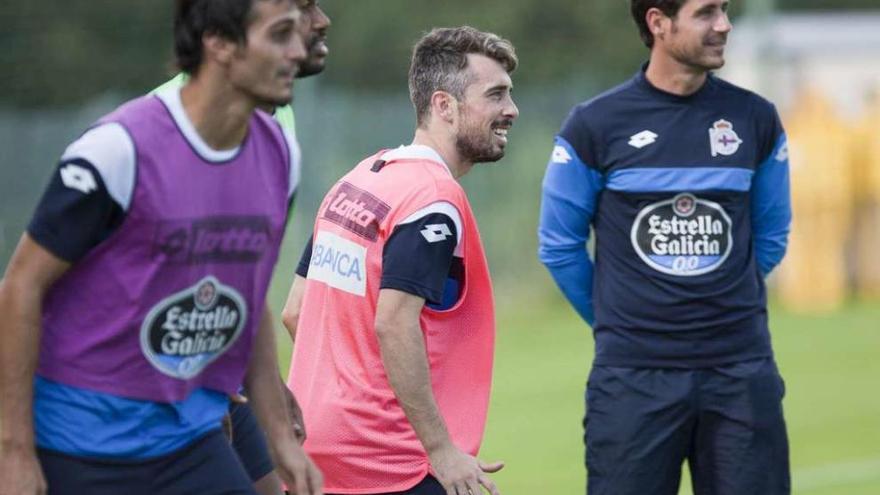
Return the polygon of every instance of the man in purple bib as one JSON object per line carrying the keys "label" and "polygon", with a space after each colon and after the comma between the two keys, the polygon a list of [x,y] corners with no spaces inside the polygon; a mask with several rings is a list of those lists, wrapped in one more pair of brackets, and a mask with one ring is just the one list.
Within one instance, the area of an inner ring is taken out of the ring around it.
{"label": "man in purple bib", "polygon": [[67,148],[0,285],[0,480],[0,494],[70,493],[103,494],[254,493],[249,478],[219,430],[230,396],[245,382],[255,412],[268,438],[276,467],[283,480],[298,493],[320,493],[321,476],[298,445],[278,374],[273,330],[265,296],[277,256],[298,174],[292,138],[256,107],[289,102],[293,79],[305,55],[298,11],[294,0],[177,0],[174,29],[177,64],[192,78],[186,86],[130,101],[104,117]]}

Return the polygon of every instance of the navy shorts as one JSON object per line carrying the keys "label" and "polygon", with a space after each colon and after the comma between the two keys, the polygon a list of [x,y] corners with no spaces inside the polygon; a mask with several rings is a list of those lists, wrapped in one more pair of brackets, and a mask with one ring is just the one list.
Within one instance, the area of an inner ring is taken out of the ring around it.
{"label": "navy shorts", "polygon": [[672,369],[593,366],[587,385],[584,425],[588,476],[586,492],[590,495],[626,495],[631,494],[674,495],[678,493],[682,466],[685,459],[689,463],[694,493],[698,495],[790,494],[788,442],[782,407],[784,385],[774,361],[768,358],[705,369]]}
{"label": "navy shorts", "polygon": [[274,466],[270,457],[265,436],[257,421],[249,404],[231,403],[230,408],[230,417],[232,429],[232,443],[235,451],[252,481],[256,482],[273,471]]}
{"label": "navy shorts", "polygon": [[[406,491],[380,494],[373,494],[376,495],[447,495],[445,490],[438,480],[429,474],[423,480],[413,487]],[[325,495],[334,495],[329,493]]]}
{"label": "navy shorts", "polygon": [[165,456],[145,461],[126,461],[100,460],[75,457],[43,449],[38,450],[39,459],[49,487],[49,495],[189,495],[193,494],[218,495],[256,495],[252,482],[225,436],[220,430],[215,430],[184,448]]}

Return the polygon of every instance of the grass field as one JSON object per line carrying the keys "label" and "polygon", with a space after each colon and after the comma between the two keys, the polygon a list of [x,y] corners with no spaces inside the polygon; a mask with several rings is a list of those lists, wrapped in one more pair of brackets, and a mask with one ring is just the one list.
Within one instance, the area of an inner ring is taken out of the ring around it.
{"label": "grass field", "polygon": [[[785,408],[789,429],[794,493],[812,495],[880,495],[880,305],[852,304],[842,311],[825,316],[799,317],[774,308],[770,316],[777,359],[787,385]],[[505,495],[536,494],[583,494],[584,475],[580,420],[583,412],[583,388],[592,353],[592,340],[587,330],[561,301],[535,304],[532,300],[529,304],[506,304],[500,307],[494,385],[486,435],[481,457],[488,460],[504,459],[507,468],[493,477]],[[282,364],[285,370],[290,351],[281,350]],[[684,480],[681,494],[691,494],[688,481]]]}

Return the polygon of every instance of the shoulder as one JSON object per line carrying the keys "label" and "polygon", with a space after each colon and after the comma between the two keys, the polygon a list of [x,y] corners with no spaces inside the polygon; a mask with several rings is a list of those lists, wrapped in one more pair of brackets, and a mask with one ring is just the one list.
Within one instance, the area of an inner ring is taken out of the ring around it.
{"label": "shoulder", "polygon": [[633,80],[629,80],[620,84],[574,106],[570,112],[567,121],[575,121],[585,127],[592,127],[599,124],[610,114],[618,110],[621,105],[628,104],[629,100],[636,88],[635,84]]}
{"label": "shoulder", "polygon": [[765,117],[775,116],[777,112],[774,104],[759,94],[716,76],[712,76],[713,81],[717,88],[716,94],[722,98],[743,108],[747,108],[756,116],[760,118]]}
{"label": "shoulder", "polygon": [[62,163],[79,160],[83,160],[91,164],[100,175],[110,195],[125,208],[128,204],[134,186],[136,171],[136,156],[135,145],[129,133],[124,126],[117,122],[109,122],[100,124],[88,130],[66,148],[61,158]]}
{"label": "shoulder", "polygon": [[634,80],[631,79],[573,107],[560,128],[558,136],[571,146],[582,162],[594,165],[601,161],[604,148],[606,135],[614,129],[629,109],[633,108],[633,103],[639,101],[638,88]]}
{"label": "shoulder", "polygon": [[157,87],[150,91],[150,94],[153,94],[171,89],[175,89],[180,88],[187,82],[188,78],[187,74],[181,72],[169,80]]}
{"label": "shoulder", "polygon": [[284,130],[292,134],[295,134],[295,118],[293,109],[291,105],[285,105],[285,106],[276,108],[275,112],[273,114],[274,118]]}
{"label": "shoulder", "polygon": [[418,145],[410,145],[382,152],[377,157],[384,162],[383,169],[389,171],[389,175],[395,176],[395,180],[409,185],[404,192],[409,196],[426,195],[456,195],[463,194],[463,190],[451,173],[441,156],[434,150],[426,146]]}

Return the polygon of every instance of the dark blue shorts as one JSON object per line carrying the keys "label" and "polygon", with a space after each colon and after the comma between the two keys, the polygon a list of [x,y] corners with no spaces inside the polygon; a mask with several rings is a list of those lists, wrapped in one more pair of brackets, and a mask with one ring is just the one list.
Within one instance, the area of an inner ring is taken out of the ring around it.
{"label": "dark blue shorts", "polygon": [[781,402],[784,394],[784,384],[772,359],[761,359],[706,369],[659,369],[594,366],[589,377],[586,395],[587,411],[584,421],[589,495],[626,495],[631,494],[674,495],[678,493],[682,465],[685,460],[689,463],[694,493],[698,495],[790,494],[788,443]]}
{"label": "dark blue shorts", "polygon": [[189,495],[193,494],[218,495],[256,495],[252,482],[225,436],[220,430],[215,430],[190,445],[171,454],[146,461],[121,461],[80,458],[40,449],[38,456],[49,487],[49,495]]}
{"label": "dark blue shorts", "polygon": [[230,408],[230,415],[232,430],[232,443],[235,451],[252,481],[256,482],[274,470],[274,466],[269,454],[265,436],[257,421],[249,404],[231,403]]}

